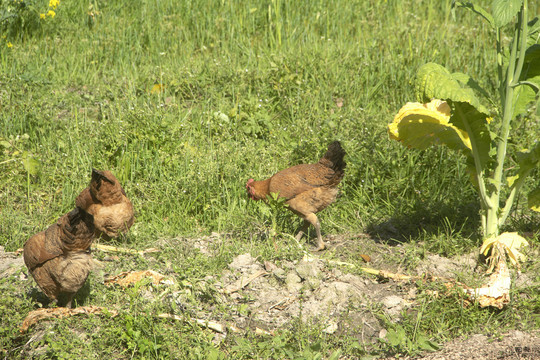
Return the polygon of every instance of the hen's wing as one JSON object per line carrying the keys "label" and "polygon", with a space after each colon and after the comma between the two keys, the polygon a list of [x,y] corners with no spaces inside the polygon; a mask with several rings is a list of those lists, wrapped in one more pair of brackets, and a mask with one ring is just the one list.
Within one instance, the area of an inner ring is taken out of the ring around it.
{"label": "hen's wing", "polygon": [[58,224],[53,224],[46,230],[36,234],[29,238],[25,244],[23,253],[23,257],[26,265],[31,271],[38,266],[43,264],[48,261],[63,254],[63,250],[59,245],[58,247],[59,228]]}
{"label": "hen's wing", "polygon": [[319,164],[301,164],[281,171],[277,173],[271,178],[270,187],[270,193],[279,193],[280,196],[288,200],[291,199],[304,192],[315,188],[334,185],[332,179],[333,179],[335,172],[329,168]]}
{"label": "hen's wing", "polygon": [[76,206],[86,211],[90,208],[90,206],[98,202],[94,199],[93,199],[89,188],[87,187],[77,196],[76,201]]}

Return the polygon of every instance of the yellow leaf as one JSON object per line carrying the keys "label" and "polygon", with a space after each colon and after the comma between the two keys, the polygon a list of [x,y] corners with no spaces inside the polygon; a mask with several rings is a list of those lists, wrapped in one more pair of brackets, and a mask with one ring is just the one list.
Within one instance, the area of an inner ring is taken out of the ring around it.
{"label": "yellow leaf", "polygon": [[150,91],[151,94],[156,94],[160,93],[164,91],[164,86],[161,84],[154,84]]}
{"label": "yellow leaf", "polygon": [[391,124],[388,125],[388,131],[390,138],[402,142],[404,145],[420,149],[424,149],[433,144],[444,144],[453,149],[458,150],[472,149],[470,139],[467,133],[450,122],[451,110],[447,102],[435,99],[428,103],[424,104],[420,103],[408,103],[401,108]]}
{"label": "yellow leaf", "polygon": [[497,238],[495,237],[491,237],[493,238],[486,239],[483,243],[481,248],[480,251],[484,256],[487,255],[487,254],[489,250],[497,240]]}
{"label": "yellow leaf", "polygon": [[524,238],[520,236],[515,232],[510,233],[506,232],[498,236],[498,242],[503,245],[513,264],[515,264],[525,259],[525,256],[517,250],[523,246],[528,246],[528,242]]}
{"label": "yellow leaf", "polygon": [[519,175],[515,175],[513,176],[507,177],[507,181],[509,186],[512,187],[516,179],[517,180],[519,177]]}
{"label": "yellow leaf", "polygon": [[[519,270],[519,262],[524,261],[526,256],[517,250],[524,246],[528,246],[528,242],[522,237],[515,232],[506,232],[496,237],[493,237],[485,240],[480,250],[483,255],[487,255],[488,251],[495,246],[503,249],[510,259],[511,263],[518,266]],[[495,256],[499,256],[492,253],[491,257]]]}

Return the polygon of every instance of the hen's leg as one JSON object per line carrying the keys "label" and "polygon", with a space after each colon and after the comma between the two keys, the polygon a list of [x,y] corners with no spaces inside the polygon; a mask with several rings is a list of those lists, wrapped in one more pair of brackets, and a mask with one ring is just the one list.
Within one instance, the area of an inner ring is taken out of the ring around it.
{"label": "hen's leg", "polygon": [[322,239],[322,238],[320,230],[320,223],[317,217],[314,213],[311,213],[306,216],[305,220],[312,224],[315,228],[317,235],[318,242],[317,244],[318,246],[316,250],[319,251],[323,250],[327,247]]}
{"label": "hen's leg", "polygon": [[302,238],[303,234],[307,231],[308,228],[310,223],[306,220],[303,220],[303,224],[296,237],[297,242],[298,241]]}
{"label": "hen's leg", "polygon": [[57,299],[57,306],[61,307],[72,308],[72,301],[75,294],[76,293],[60,293]]}

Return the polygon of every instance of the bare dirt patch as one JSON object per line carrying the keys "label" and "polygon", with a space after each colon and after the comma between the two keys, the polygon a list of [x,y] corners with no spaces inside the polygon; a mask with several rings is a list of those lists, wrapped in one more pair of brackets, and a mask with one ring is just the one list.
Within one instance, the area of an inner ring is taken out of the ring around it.
{"label": "bare dirt patch", "polygon": [[11,276],[19,270],[24,266],[24,261],[22,257],[22,252],[4,252],[4,247],[0,245],[0,279]]}
{"label": "bare dirt patch", "polygon": [[[232,312],[228,320],[233,322],[241,328],[262,329],[269,332],[286,327],[295,319],[317,322],[326,334],[354,336],[363,343],[376,343],[387,333],[379,317],[384,316],[392,322],[399,322],[403,310],[414,311],[417,288],[414,283],[389,281],[365,274],[355,274],[349,267],[337,265],[324,259],[329,257],[315,253],[296,261],[282,261],[279,265],[261,260],[246,252],[235,257],[216,280],[215,285],[222,292],[228,294],[225,300],[231,308],[242,310]],[[361,254],[370,254],[372,261],[367,267],[415,275],[427,274],[444,278],[455,278],[460,274],[473,274],[476,270],[478,253],[474,252],[453,258],[447,258],[429,253],[411,269],[404,262],[389,262],[384,254],[390,254],[399,259],[405,251],[403,247],[375,243],[365,234],[350,236],[337,236],[327,239],[331,256],[345,262],[353,258],[358,259]],[[442,346],[440,351],[415,357],[432,360],[457,359],[540,359],[539,332],[528,333],[517,331],[495,337],[479,334],[454,340]],[[211,257],[214,246],[220,246],[222,240],[215,233],[212,237],[193,239],[193,246]],[[517,286],[530,284],[528,274],[523,274],[516,279]]]}
{"label": "bare dirt patch", "polygon": [[[374,242],[365,234],[335,236],[325,239],[330,246],[326,253],[309,253],[302,259],[275,263],[262,260],[246,252],[235,256],[219,274],[208,276],[203,280],[212,290],[220,304],[231,310],[226,314],[216,312],[215,303],[202,301],[195,303],[184,298],[185,292],[178,291],[166,298],[179,304],[182,310],[198,318],[233,326],[240,331],[251,329],[266,334],[290,327],[293,322],[300,320],[311,324],[316,323],[324,333],[334,336],[355,336],[361,344],[377,344],[386,334],[383,318],[395,323],[399,321],[403,311],[414,311],[418,288],[413,282],[398,282],[363,273],[345,264],[365,253],[370,255],[372,262],[364,266],[413,275],[428,274],[452,279],[456,274],[475,272],[476,253],[449,259],[429,253],[412,268],[407,268],[406,262],[387,260],[403,258],[406,251],[403,247],[386,245]],[[428,360],[461,359],[540,359],[540,332],[525,333],[516,330],[495,338],[482,334],[476,334],[454,340],[443,345],[440,351],[415,357]],[[215,256],[223,245],[231,239],[217,234],[193,239],[171,239],[162,244],[183,246],[208,257]],[[21,253],[6,253],[0,246],[0,278],[13,275],[24,266]],[[516,286],[526,286],[531,278],[524,274],[516,279]],[[216,333],[215,342],[222,341],[226,335]],[[153,269],[173,275],[166,269]],[[156,297],[154,292],[148,292],[150,298]]]}
{"label": "bare dirt patch", "polygon": [[[536,331],[529,333],[516,330],[497,337],[493,337],[482,334],[474,334],[466,338],[459,338],[446,343],[440,351],[418,357],[416,359],[433,360],[533,360],[540,359],[540,332]],[[406,357],[399,357],[403,360],[412,358]],[[398,358],[392,357],[385,360],[393,360]]]}

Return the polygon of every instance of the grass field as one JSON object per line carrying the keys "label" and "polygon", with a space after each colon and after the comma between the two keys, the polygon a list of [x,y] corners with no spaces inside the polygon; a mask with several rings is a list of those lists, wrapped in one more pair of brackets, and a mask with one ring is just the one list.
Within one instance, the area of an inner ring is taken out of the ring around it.
{"label": "grass field", "polygon": [[[388,139],[386,127],[402,104],[414,100],[412,82],[418,66],[431,61],[472,75],[496,97],[493,38],[489,30],[467,11],[458,10],[453,20],[449,1],[227,1],[199,1],[147,0],[137,1],[62,1],[52,15],[35,26],[0,40],[0,243],[8,252],[21,248],[29,236],[46,228],[74,206],[74,198],[89,183],[91,167],[111,170],[118,177],[136,210],[136,221],[127,237],[112,244],[138,249],[160,247],[161,253],[144,257],[122,256],[91,276],[83,304],[104,306],[119,311],[118,317],[80,317],[55,321],[21,336],[17,329],[28,312],[39,305],[30,291],[36,284],[27,280],[22,286],[19,277],[0,278],[0,356],[7,358],[184,358],[188,359],[255,358],[356,358],[389,354],[414,354],[421,350],[418,333],[438,345],[466,333],[540,329],[538,260],[533,257],[522,268],[532,282],[504,311],[465,309],[450,299],[428,298],[416,316],[404,316],[399,326],[377,315],[384,329],[405,329],[410,342],[397,345],[382,341],[363,343],[353,335],[323,336],[319,325],[297,318],[271,336],[260,336],[248,331],[216,341],[214,332],[189,323],[157,319],[155,313],[180,311],[161,298],[147,300],[141,287],[111,290],[103,285],[103,274],[152,268],[195,286],[189,304],[219,314],[231,311],[209,288],[208,276],[216,278],[237,255],[248,252],[261,261],[299,261],[303,254],[289,237],[300,223],[296,216],[248,201],[244,187],[248,178],[263,179],[288,166],[318,160],[332,140],[340,140],[347,152],[347,169],[338,201],[319,215],[324,235],[345,238],[368,233],[369,242],[407,249],[401,271],[411,270],[427,253],[456,258],[472,252],[481,244],[477,198],[460,155],[441,147],[413,152]],[[530,234],[530,254],[538,253],[540,217],[526,209],[526,199],[520,199],[507,229]],[[210,257],[170,239],[201,239],[215,232],[225,238]],[[515,130],[516,137],[538,140],[539,117],[534,114],[524,119]],[[47,13],[47,1],[35,1],[37,13]],[[354,251],[377,251],[383,248],[356,245]],[[400,256],[388,249],[388,253],[368,253],[372,257]],[[361,265],[362,260],[351,256],[345,260]],[[318,256],[333,260],[333,251]],[[40,340],[28,341],[41,330]],[[538,13],[538,7],[531,3],[531,12]]]}

